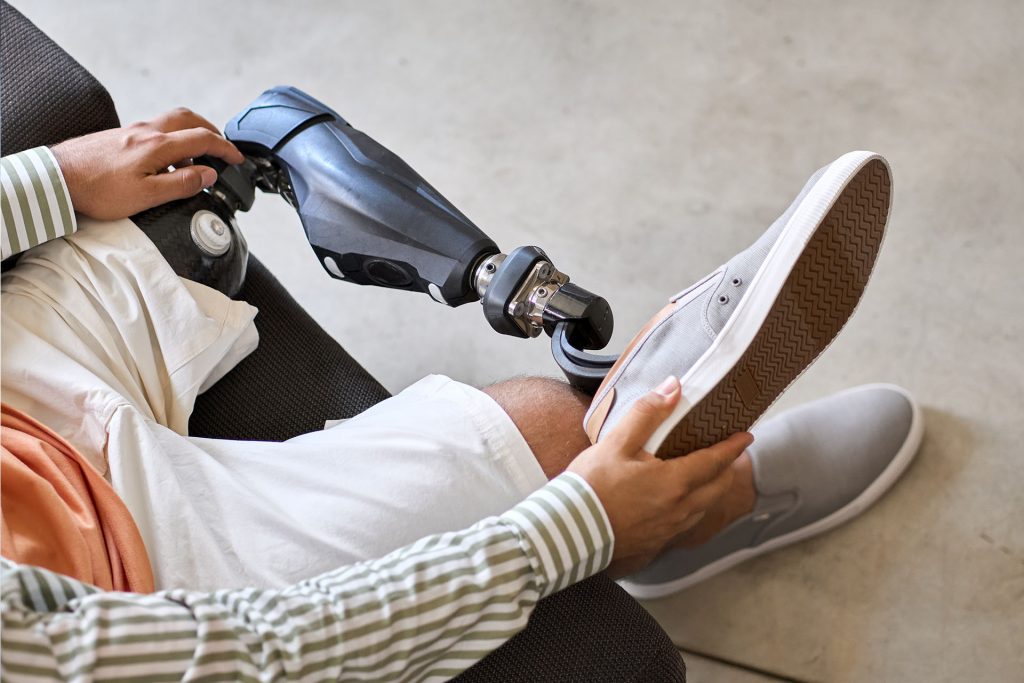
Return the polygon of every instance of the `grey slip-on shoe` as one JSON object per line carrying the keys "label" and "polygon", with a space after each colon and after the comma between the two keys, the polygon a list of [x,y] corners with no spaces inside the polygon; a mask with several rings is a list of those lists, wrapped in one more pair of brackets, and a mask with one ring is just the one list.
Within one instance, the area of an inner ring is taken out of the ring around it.
{"label": "grey slip-on shoe", "polygon": [[630,342],[598,390],[585,419],[585,430],[594,443],[612,428],[635,401],[670,375],[679,377],[683,396],[672,414],[646,444],[646,450],[663,458],[676,457],[711,445],[736,432],[748,429],[787,387],[828,346],[853,312],[867,283],[881,245],[890,208],[891,178],[886,160],[870,151],[848,152],[812,176],[792,204],[753,245],[674,297]]}
{"label": "grey slip-on shoe", "polygon": [[689,549],[677,548],[667,549],[646,568],[619,583],[633,596],[644,599],[663,597],[689,587],[749,559],[825,532],[859,515],[891,488],[909,465],[920,446],[924,428],[921,410],[907,390],[889,383],[859,386],[789,410],[751,429],[756,441],[748,448],[757,496],[752,512],[738,519],[704,545]]}

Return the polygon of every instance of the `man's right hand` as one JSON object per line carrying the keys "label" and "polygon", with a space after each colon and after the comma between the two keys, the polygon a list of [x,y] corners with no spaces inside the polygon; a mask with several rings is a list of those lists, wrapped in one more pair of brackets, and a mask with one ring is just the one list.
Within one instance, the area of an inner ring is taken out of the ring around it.
{"label": "man's right hand", "polygon": [[661,460],[642,450],[644,444],[657,428],[671,413],[681,396],[678,380],[673,377],[668,379],[654,391],[639,399],[626,415],[603,440],[581,453],[567,468],[586,479],[601,501],[611,524],[615,538],[614,553],[608,572],[615,577],[627,575],[644,567],[671,541],[695,525],[732,485],[734,471],[729,466],[754,440],[747,432],[738,433],[715,445],[672,460]]}

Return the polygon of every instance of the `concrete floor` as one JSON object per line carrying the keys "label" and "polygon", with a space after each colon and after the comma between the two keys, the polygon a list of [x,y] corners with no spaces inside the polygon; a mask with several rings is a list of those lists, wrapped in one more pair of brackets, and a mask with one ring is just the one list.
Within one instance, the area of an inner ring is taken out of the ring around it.
{"label": "concrete floor", "polygon": [[[1024,4],[1012,0],[825,3],[767,2],[373,2],[173,2],[14,0],[18,6],[97,74],[112,92],[123,120],[143,118],[183,103],[221,124],[268,85],[291,83],[308,90],[403,156],[506,249],[538,243],[581,285],[605,294],[616,308],[619,348],[665,299],[753,240],[786,205],[811,172],[848,149],[869,148],[889,156],[897,182],[891,232],[861,309],[830,351],[780,402],[781,407],[862,382],[895,381],[912,389],[927,408],[928,434],[917,461],[890,495],[856,522],[819,539],[761,558],[680,595],[647,605],[680,646],[784,676],[817,680],[1019,680],[1024,664],[1024,473],[1019,447],[1024,437],[1023,304],[1024,216]],[[252,247],[317,319],[393,391],[432,371],[480,384],[518,373],[556,373],[544,342],[501,338],[490,331],[476,305],[446,311],[425,297],[329,281],[302,240],[298,221],[283,202],[264,197],[242,222]],[[703,680],[751,680],[712,663]]]}

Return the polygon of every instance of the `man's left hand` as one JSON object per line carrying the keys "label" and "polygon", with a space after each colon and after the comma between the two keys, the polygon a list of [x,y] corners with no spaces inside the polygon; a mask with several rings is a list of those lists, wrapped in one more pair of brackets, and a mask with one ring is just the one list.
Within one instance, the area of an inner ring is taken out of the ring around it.
{"label": "man's left hand", "polygon": [[152,120],[87,135],[63,142],[51,148],[67,184],[72,203],[77,212],[101,220],[120,219],[173,200],[193,196],[216,181],[217,172],[209,166],[192,165],[192,158],[210,154],[232,164],[242,162],[245,158],[209,121],[185,108],[178,108]]}

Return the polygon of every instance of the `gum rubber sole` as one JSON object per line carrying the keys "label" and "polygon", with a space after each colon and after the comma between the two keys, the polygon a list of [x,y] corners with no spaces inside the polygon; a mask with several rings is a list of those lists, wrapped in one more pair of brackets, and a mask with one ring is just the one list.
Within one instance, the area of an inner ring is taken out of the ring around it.
{"label": "gum rubber sole", "polygon": [[793,267],[752,342],[719,382],[691,408],[668,434],[655,453],[660,458],[676,457],[717,443],[735,432],[748,429],[833,340],[851,316],[866,286],[881,246],[890,205],[891,179],[884,162],[877,158],[870,160],[854,174],[816,229]]}

